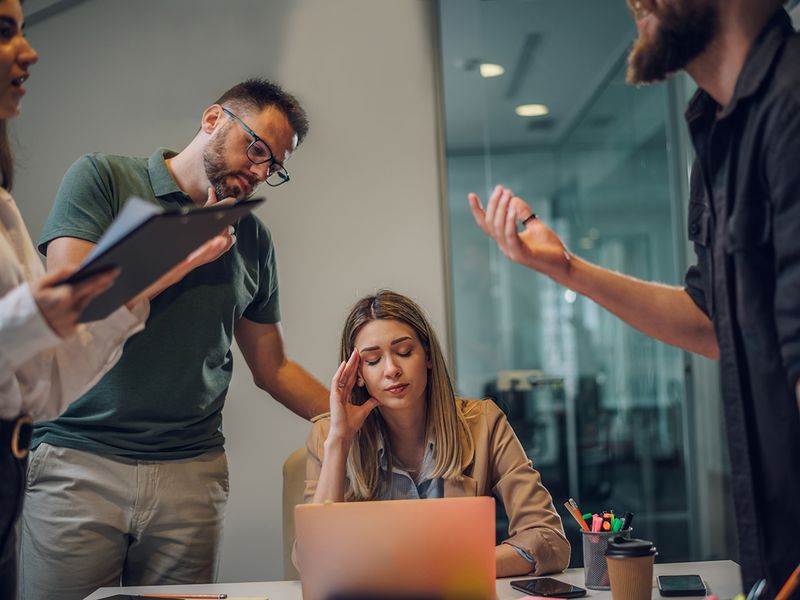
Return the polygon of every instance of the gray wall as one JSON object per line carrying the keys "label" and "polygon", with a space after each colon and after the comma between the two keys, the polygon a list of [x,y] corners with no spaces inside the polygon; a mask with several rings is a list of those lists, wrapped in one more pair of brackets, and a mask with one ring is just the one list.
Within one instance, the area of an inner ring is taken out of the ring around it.
{"label": "gray wall", "polygon": [[[202,110],[227,87],[251,75],[273,78],[298,95],[310,114],[312,125],[308,139],[288,165],[293,182],[275,191],[264,189],[270,200],[258,213],[273,231],[278,253],[284,327],[290,354],[325,383],[336,368],[337,341],[344,315],[355,299],[380,287],[391,287],[418,299],[445,338],[445,291],[440,215],[438,159],[434,3],[424,0],[233,0],[226,2],[206,0],[89,0],[31,25],[28,36],[42,57],[32,70],[22,116],[15,122],[19,179],[14,193],[34,238],[40,233],[62,173],[81,154],[92,150],[145,156],[159,145],[180,149],[196,132]],[[232,478],[220,579],[224,581],[281,579],[281,466],[285,457],[304,442],[309,426],[254,387],[245,364],[237,352],[234,380],[223,417]]]}

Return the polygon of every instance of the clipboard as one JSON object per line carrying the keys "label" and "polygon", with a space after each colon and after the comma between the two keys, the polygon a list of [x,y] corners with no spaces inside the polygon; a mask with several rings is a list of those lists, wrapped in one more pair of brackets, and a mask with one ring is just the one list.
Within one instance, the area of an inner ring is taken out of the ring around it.
{"label": "clipboard", "polygon": [[60,283],[71,284],[108,270],[120,267],[120,273],[110,288],[92,299],[80,317],[79,322],[88,322],[102,319],[133,298],[178,264],[194,250],[261,204],[265,198],[255,198],[228,205],[193,208],[165,209],[137,197],[131,197],[75,273]]}

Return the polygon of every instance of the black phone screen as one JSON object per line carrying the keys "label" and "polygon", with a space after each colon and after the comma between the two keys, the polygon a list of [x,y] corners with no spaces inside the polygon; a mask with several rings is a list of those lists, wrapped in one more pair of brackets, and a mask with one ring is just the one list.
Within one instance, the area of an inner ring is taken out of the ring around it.
{"label": "black phone screen", "polygon": [[572,598],[584,596],[587,593],[585,589],[548,577],[541,578],[512,581],[511,586],[515,589],[531,595],[547,597]]}
{"label": "black phone screen", "polygon": [[704,584],[699,575],[685,575],[663,576],[657,576],[659,590],[662,596],[674,596],[705,595],[706,589]]}

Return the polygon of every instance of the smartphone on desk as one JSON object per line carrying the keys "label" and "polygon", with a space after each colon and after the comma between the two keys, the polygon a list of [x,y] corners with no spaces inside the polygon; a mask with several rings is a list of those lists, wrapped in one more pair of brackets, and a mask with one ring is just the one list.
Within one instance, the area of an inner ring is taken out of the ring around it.
{"label": "smartphone on desk", "polygon": [[586,595],[586,590],[582,588],[548,577],[541,578],[511,581],[510,584],[513,588],[529,595],[546,597],[565,598],[574,598],[581,597]]}
{"label": "smartphone on desk", "polygon": [[680,596],[706,596],[706,588],[700,576],[698,575],[659,575],[657,579],[660,595],[665,597]]}

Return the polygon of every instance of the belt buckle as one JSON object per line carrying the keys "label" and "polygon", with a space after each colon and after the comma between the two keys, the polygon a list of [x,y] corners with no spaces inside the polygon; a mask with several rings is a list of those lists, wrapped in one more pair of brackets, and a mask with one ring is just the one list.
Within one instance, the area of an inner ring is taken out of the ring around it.
{"label": "belt buckle", "polygon": [[28,456],[31,438],[33,421],[29,415],[22,415],[16,420],[12,434],[10,446],[11,452],[14,457],[20,460],[24,459]]}

